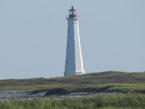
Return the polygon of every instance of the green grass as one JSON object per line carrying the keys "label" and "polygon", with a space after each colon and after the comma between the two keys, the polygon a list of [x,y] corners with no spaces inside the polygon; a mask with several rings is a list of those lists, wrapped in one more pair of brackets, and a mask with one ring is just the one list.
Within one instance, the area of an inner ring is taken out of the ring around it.
{"label": "green grass", "polygon": [[0,109],[144,109],[145,107],[145,95],[139,94],[121,94],[117,95],[102,95],[94,97],[80,98],[72,99],[71,97],[70,99],[58,100],[57,99],[55,100],[44,99],[26,100],[19,100],[8,102],[0,102]]}
{"label": "green grass", "polygon": [[40,90],[45,89],[62,88],[68,91],[79,91],[90,90],[94,90],[98,92],[119,92],[126,93],[130,92],[135,93],[140,93],[145,94],[145,73],[134,73],[116,72],[111,72],[112,71],[108,72],[96,73],[81,75],[77,75],[66,77],[62,77],[47,79],[43,78],[33,79],[15,80],[0,80],[0,90]]}
{"label": "green grass", "polygon": [[3,90],[40,90],[45,89],[60,88],[64,88],[64,89],[69,91],[76,90],[82,90],[90,88],[94,88],[98,89],[106,87],[110,87],[103,91],[108,92],[112,92],[114,91],[128,93],[126,92],[141,93],[145,93],[145,72],[141,73],[133,73],[117,72],[109,71],[111,72],[94,73],[82,75],[77,75],[66,77],[60,77],[47,79],[45,78],[32,79],[14,80],[0,80],[0,91]]}
{"label": "green grass", "polygon": [[109,92],[120,92],[125,94],[121,94],[117,95],[116,94],[110,95],[105,95],[93,97],[69,99],[61,100],[38,99],[30,100],[19,100],[8,102],[0,102],[0,109],[145,109],[145,72],[141,73],[132,73],[118,72],[114,72],[110,71],[110,72],[95,73],[82,75],[77,75],[66,77],[60,77],[48,79],[44,78],[33,79],[13,80],[0,80],[0,91],[5,90],[30,90],[28,91],[47,89],[62,88],[70,92],[80,92],[87,91],[104,92],[108,93]]}

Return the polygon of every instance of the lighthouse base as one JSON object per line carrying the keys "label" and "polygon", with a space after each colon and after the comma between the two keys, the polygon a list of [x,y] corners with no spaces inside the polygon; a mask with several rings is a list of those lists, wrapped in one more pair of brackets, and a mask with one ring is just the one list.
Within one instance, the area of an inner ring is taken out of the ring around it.
{"label": "lighthouse base", "polygon": [[71,73],[73,72],[69,73],[71,72],[67,73],[69,72],[64,72],[64,76],[76,75],[80,75],[85,74],[85,70],[84,72],[79,72]]}

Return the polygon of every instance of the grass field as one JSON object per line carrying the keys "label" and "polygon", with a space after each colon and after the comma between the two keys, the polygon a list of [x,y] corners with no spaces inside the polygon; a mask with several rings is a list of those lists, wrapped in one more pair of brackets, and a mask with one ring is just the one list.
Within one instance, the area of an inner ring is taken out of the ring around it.
{"label": "grass field", "polygon": [[111,72],[112,71],[108,72],[96,73],[81,75],[65,77],[61,77],[48,79],[42,78],[34,79],[16,80],[0,80],[0,90],[40,90],[45,89],[60,88],[64,88],[65,90],[72,91],[76,90],[78,91],[91,90],[91,89],[93,90],[105,92],[119,92],[128,93],[126,92],[140,93],[144,94],[145,92],[145,72],[141,73],[134,73],[116,72]]}
{"label": "grass field", "polygon": [[73,98],[62,100],[42,100],[38,99],[32,100],[20,100],[9,102],[0,102],[0,109],[145,109],[145,95],[139,94],[120,94],[118,95],[102,95],[94,97],[81,98],[71,99]]}
{"label": "grass field", "polygon": [[49,78],[51,79],[41,78],[35,79],[13,80],[0,80],[0,91],[9,90],[21,90],[32,91],[36,92],[40,90],[46,89],[47,90],[52,90],[56,88],[61,88],[68,92],[102,92],[108,93],[113,92],[118,92],[122,94],[106,95],[99,96],[75,99],[55,100],[44,99],[28,100],[21,100],[13,101],[9,102],[3,101],[0,102],[0,109],[98,109],[96,108],[105,109],[145,109],[145,72],[141,73],[133,73],[117,72],[109,71],[111,72],[93,73],[89,74],[72,76],[67,77]]}

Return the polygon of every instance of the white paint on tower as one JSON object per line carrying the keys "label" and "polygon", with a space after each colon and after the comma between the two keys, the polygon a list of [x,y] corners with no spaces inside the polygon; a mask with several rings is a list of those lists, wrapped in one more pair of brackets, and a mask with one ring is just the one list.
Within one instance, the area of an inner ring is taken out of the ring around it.
{"label": "white paint on tower", "polygon": [[66,76],[73,75],[85,74],[85,72],[83,64],[83,60],[80,41],[79,27],[78,20],[78,16],[76,14],[76,10],[72,7],[73,8],[69,10],[69,17],[67,18],[68,22],[68,29],[67,44],[66,56],[65,69],[64,75]]}

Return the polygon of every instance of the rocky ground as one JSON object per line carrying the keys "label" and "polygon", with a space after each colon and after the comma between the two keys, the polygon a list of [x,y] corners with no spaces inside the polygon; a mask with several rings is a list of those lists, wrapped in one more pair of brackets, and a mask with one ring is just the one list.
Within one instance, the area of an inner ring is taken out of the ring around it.
{"label": "rocky ground", "polygon": [[49,96],[45,95],[49,93],[48,92],[44,90],[45,91],[40,91],[38,92],[37,90],[37,94],[35,91],[35,94],[33,90],[33,92],[31,91],[1,91],[0,94],[0,101],[10,101],[20,99],[20,100],[27,99],[57,99],[55,98],[62,99],[71,97],[75,98],[84,97],[91,96],[95,96],[103,94],[113,94],[111,93],[101,93],[85,92],[78,92],[63,94],[57,94],[47,95]]}
{"label": "rocky ground", "polygon": [[[110,72],[94,73],[82,75],[77,75],[66,77],[52,78],[48,79],[44,78],[29,79],[15,80],[12,79],[8,80],[0,80],[0,101],[8,100],[9,101],[17,99],[33,99],[37,98],[44,99],[53,99],[57,98],[62,99],[69,97],[78,97],[93,96],[97,96],[101,94],[118,94],[122,93],[126,94],[130,93],[145,94],[145,72],[141,73],[130,73],[120,72],[108,71]],[[17,90],[25,90],[23,91],[15,91]],[[25,91],[27,90],[35,90],[33,91]],[[14,90],[12,91],[5,91],[7,90]],[[44,89],[42,90],[39,89]]]}

